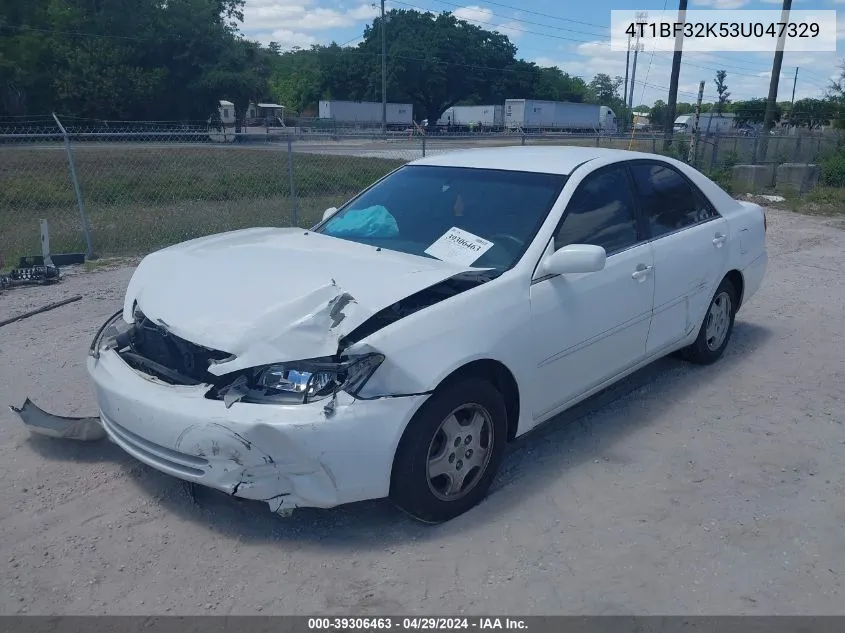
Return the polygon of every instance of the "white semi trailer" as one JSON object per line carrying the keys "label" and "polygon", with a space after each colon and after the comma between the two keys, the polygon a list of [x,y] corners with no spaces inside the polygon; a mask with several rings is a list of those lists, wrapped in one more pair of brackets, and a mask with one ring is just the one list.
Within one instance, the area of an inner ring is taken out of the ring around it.
{"label": "white semi trailer", "polygon": [[[383,106],[381,102],[365,102],[330,100],[320,100],[318,114],[320,119],[333,120],[338,124],[361,125],[374,126],[382,123]],[[413,122],[413,104],[386,103],[386,121],[388,126],[411,126]]]}
{"label": "white semi trailer", "polygon": [[507,99],[505,103],[505,126],[512,129],[535,130],[550,130],[614,133],[618,130],[616,115],[610,107],[601,105],[567,102],[546,101],[525,99]]}
{"label": "white semi trailer", "polygon": [[454,106],[445,110],[437,122],[437,125],[444,126],[475,126],[501,128],[504,124],[504,105],[477,105],[475,106]]}
{"label": "white semi trailer", "polygon": [[[703,113],[699,115],[699,133],[712,135],[715,134],[723,134],[735,128],[736,124],[735,113],[729,113],[718,114],[710,113]],[[694,126],[695,114],[681,115],[676,118],[673,127],[674,133],[687,134],[691,134]]]}

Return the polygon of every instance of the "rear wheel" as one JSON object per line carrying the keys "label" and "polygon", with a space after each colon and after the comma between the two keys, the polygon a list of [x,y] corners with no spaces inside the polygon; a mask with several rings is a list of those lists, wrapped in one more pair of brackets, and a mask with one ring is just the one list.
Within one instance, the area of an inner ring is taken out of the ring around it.
{"label": "rear wheel", "polygon": [[470,377],[447,384],[436,391],[411,420],[400,442],[393,468],[390,497],[395,504],[418,520],[429,523],[440,523],[462,514],[480,502],[486,495],[503,458],[506,441],[506,409],[502,396],[492,384],[480,378]]}
{"label": "rear wheel", "polygon": [[727,346],[733,329],[736,312],[738,306],[737,293],[733,284],[726,278],[721,282],[714,295],[709,306],[697,338],[693,344],[682,350],[681,354],[687,360],[694,363],[704,365],[712,363],[719,359]]}

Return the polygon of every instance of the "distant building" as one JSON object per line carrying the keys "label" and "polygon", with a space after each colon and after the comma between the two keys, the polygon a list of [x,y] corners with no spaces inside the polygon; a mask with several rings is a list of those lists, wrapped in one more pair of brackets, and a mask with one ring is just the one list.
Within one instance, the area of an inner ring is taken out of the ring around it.
{"label": "distant building", "polygon": [[225,100],[219,100],[219,113],[220,119],[224,125],[233,125],[235,122],[235,110],[234,105],[232,102]]}
{"label": "distant building", "polygon": [[[275,127],[284,125],[285,108],[282,105],[273,103],[250,103],[245,114],[245,124],[255,126],[263,126],[267,125]],[[219,116],[222,123],[227,126],[234,126],[236,122],[235,106],[232,101],[225,100],[220,100],[218,108]]]}
{"label": "distant building", "polygon": [[635,112],[633,115],[633,123],[634,129],[639,129],[644,130],[650,128],[650,118],[649,114],[645,113],[639,113]]}
{"label": "distant building", "polygon": [[247,125],[283,125],[285,107],[279,104],[271,103],[250,103],[247,109],[246,115]]}

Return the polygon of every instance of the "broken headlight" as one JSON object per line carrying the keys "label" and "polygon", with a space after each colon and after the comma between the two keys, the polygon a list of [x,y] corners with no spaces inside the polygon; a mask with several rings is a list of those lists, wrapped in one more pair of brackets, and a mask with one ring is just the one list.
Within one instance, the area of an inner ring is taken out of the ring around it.
{"label": "broken headlight", "polygon": [[318,401],[331,396],[341,390],[355,396],[384,360],[384,356],[380,354],[367,354],[351,357],[339,362],[334,362],[330,359],[318,359],[274,364],[256,368],[251,379],[242,377],[218,392],[230,407],[234,401],[242,400],[246,402],[288,404],[304,404]]}
{"label": "broken headlight", "polygon": [[119,349],[128,345],[130,334],[135,325],[128,323],[123,319],[123,311],[121,310],[110,317],[100,328],[96,333],[89,349],[89,354],[95,358],[99,358],[99,354],[110,349]]}

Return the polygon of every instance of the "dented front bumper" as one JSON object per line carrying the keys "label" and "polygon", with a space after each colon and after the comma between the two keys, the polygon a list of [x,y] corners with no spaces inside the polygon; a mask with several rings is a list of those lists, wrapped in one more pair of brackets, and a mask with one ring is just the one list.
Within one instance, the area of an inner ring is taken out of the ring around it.
{"label": "dented front bumper", "polygon": [[173,386],[142,374],[127,365],[112,349],[88,359],[88,369],[95,385],[102,425],[110,439],[134,457],[159,471],[244,498],[267,501],[274,512],[300,507],[331,507],[350,502],[384,497],[388,494],[393,457],[405,426],[427,395],[360,400],[340,392],[333,408],[327,411],[324,403],[289,405],[237,403],[227,409],[222,401],[205,398],[208,386]]}

